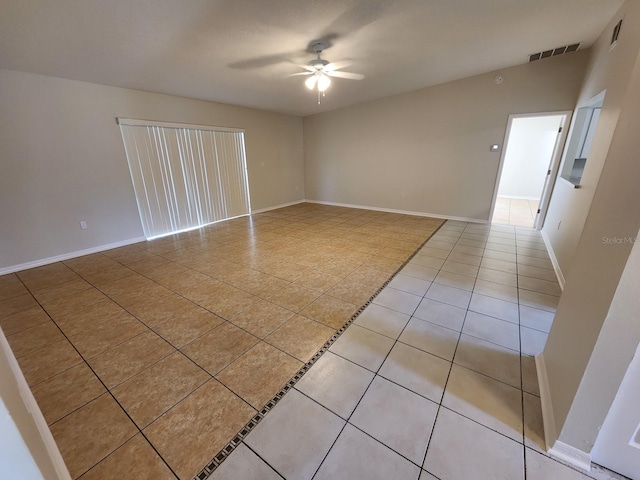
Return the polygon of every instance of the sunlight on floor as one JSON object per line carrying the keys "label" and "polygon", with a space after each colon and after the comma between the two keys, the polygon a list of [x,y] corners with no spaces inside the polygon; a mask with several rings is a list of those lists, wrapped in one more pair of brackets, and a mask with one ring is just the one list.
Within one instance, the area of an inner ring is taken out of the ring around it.
{"label": "sunlight on floor", "polygon": [[533,227],[538,207],[539,200],[516,199],[505,197],[497,197],[496,204],[491,223],[496,224],[508,225],[526,227]]}

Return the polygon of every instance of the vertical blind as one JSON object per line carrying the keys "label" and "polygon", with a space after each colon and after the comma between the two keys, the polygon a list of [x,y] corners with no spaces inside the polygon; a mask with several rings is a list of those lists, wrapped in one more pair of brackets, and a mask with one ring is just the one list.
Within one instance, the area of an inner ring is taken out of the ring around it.
{"label": "vertical blind", "polygon": [[250,213],[250,205],[243,131],[210,127],[163,123],[118,118],[145,237],[151,238],[189,229]]}

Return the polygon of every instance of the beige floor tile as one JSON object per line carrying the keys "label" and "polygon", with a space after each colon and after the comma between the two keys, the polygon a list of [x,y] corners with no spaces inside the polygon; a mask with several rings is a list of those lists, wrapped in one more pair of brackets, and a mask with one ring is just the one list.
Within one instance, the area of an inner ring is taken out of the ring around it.
{"label": "beige floor tile", "polygon": [[268,298],[289,285],[290,282],[261,272],[256,272],[256,274],[236,285],[238,288],[264,299]]}
{"label": "beige floor tile", "polygon": [[146,296],[139,301],[127,306],[127,310],[133,315],[148,326],[152,327],[163,323],[187,312],[193,309],[195,306],[192,302],[180,296],[170,292],[162,292],[164,293]]}
{"label": "beige floor tile", "polygon": [[49,317],[41,307],[37,306],[4,317],[0,317],[0,325],[6,337],[7,336],[21,331],[50,321]]}
{"label": "beige floor tile", "polygon": [[251,418],[256,412],[217,381],[212,379],[198,389],[144,430],[145,435],[162,457],[177,474],[179,478],[193,478],[213,457]]}
{"label": "beige floor tile", "polygon": [[434,283],[429,289],[423,298],[429,299],[466,309],[468,307],[471,296],[471,292],[467,290],[464,290],[448,286]]}
{"label": "beige floor tile", "polygon": [[522,354],[531,356],[535,356],[541,353],[544,349],[548,335],[547,333],[524,327],[520,327],[521,347]]}
{"label": "beige floor tile", "polygon": [[0,276],[0,301],[10,298],[30,293],[16,274],[8,274],[6,275]]}
{"label": "beige floor tile", "polygon": [[143,436],[138,434],[124,444],[82,476],[80,480],[110,480],[116,478],[120,480],[136,480],[140,479],[169,480],[176,478],[168,467],[162,460]]}
{"label": "beige floor tile", "polygon": [[469,307],[469,310],[475,312],[490,316],[513,323],[517,325],[519,322],[519,313],[518,304],[497,298],[476,293],[473,293]]}
{"label": "beige floor tile", "polygon": [[147,327],[132,316],[126,314],[101,323],[81,332],[69,336],[70,340],[78,350],[81,355],[86,359],[93,357],[142,333],[149,331]]}
{"label": "beige floor tile", "polygon": [[[455,479],[478,478],[496,478],[513,480],[524,479],[524,471],[523,446],[514,441],[479,424],[445,408],[440,408],[434,431],[425,460],[424,468],[439,478]],[[455,448],[450,447],[455,444]]]}
{"label": "beige floor tile", "polygon": [[518,287],[521,289],[528,290],[545,294],[549,295],[560,296],[562,292],[559,285],[557,281],[550,281],[529,277],[518,275]]}
{"label": "beige floor tile", "polygon": [[[246,438],[245,443],[262,458],[274,467],[276,471],[286,478],[295,478],[303,480],[310,480],[346,422],[322,406],[293,389],[289,392]],[[278,437],[278,441],[272,440]]]}
{"label": "beige floor tile", "polygon": [[408,315],[413,314],[423,297],[399,290],[387,287],[373,300],[373,303]]}
{"label": "beige floor tile", "polygon": [[473,290],[474,293],[483,295],[514,303],[518,303],[518,289],[515,287],[485,280],[478,279]]}
{"label": "beige floor tile", "polygon": [[17,296],[13,296],[0,300],[0,317],[4,317],[10,315],[39,306],[31,294],[26,293]]}
{"label": "beige floor tile", "polygon": [[39,291],[52,286],[77,279],[78,275],[61,262],[55,263],[19,272],[16,274],[32,292]]}
{"label": "beige floor tile", "polygon": [[522,384],[522,387],[524,391],[537,396],[540,396],[539,385],[537,375],[537,370],[535,362],[535,358],[527,355],[521,355]]}
{"label": "beige floor tile", "polygon": [[559,301],[559,297],[521,289],[518,291],[520,304],[522,305],[543,310],[554,313]]}
{"label": "beige floor tile", "polygon": [[341,280],[341,277],[333,275],[316,270],[314,270],[300,277],[295,283],[303,287],[319,291],[324,293]]}
{"label": "beige floor tile", "polygon": [[[394,273],[397,268],[390,272],[388,271],[383,271],[371,266],[363,265],[355,270],[345,278],[348,280],[374,288],[374,290],[378,288],[389,279],[392,273]],[[405,258],[409,256],[406,253]]]}
{"label": "beige floor tile", "polygon": [[81,333],[94,327],[101,323],[130,318],[133,318],[129,313],[117,304],[109,299],[105,299],[88,305],[63,315],[52,315],[55,321],[68,337]]}
{"label": "beige floor tile", "polygon": [[398,339],[401,342],[437,356],[451,362],[453,358],[459,336],[459,332],[415,318],[412,318]]}
{"label": "beige floor tile", "polygon": [[123,444],[138,432],[135,426],[109,394],[103,395],[55,423],[50,428],[54,438],[72,478],[77,478]]}
{"label": "beige floor tile", "polygon": [[216,376],[219,381],[258,410],[262,408],[298,370],[302,367],[303,363],[264,342],[262,341],[231,364]]}
{"label": "beige floor tile", "polygon": [[348,419],[374,377],[373,373],[356,364],[336,355],[331,352],[325,352],[307,373],[296,384],[295,388],[343,418]]}
{"label": "beige floor tile", "polygon": [[300,315],[296,315],[288,320],[280,327],[268,336],[265,341],[303,362],[307,362],[324,344],[335,332],[335,330],[317,322],[309,319]]}
{"label": "beige floor tile", "polygon": [[478,313],[470,311],[467,314],[462,332],[467,335],[473,336],[484,340],[518,352],[520,351],[520,338],[518,325],[516,324]]}
{"label": "beige floor tile", "polygon": [[77,313],[79,311],[93,304],[103,301],[110,301],[100,290],[94,288],[90,288],[74,295],[50,300],[43,304],[43,306],[46,311],[54,320]]}
{"label": "beige floor tile", "polygon": [[131,339],[88,360],[88,362],[98,376],[108,388],[112,388],[172,353],[176,350],[159,336],[152,332],[146,332]]}
{"label": "beige floor tile", "polygon": [[292,311],[275,304],[269,301],[260,300],[230,319],[232,323],[258,337],[263,338],[271,333],[283,324],[295,314]]}
{"label": "beige floor tile", "polygon": [[445,264],[445,259],[440,258],[421,253],[413,257],[409,263],[409,265],[416,265],[428,267],[435,269],[439,269]]}
{"label": "beige floor tile", "polygon": [[349,421],[353,425],[359,428],[395,451],[401,454],[416,464],[421,464],[425,453],[438,408],[437,404],[381,377],[377,376],[371,384]]}
{"label": "beige floor tile", "polygon": [[451,363],[440,358],[410,346],[397,342],[380,368],[379,375],[435,402],[441,401],[446,381],[451,367]]}
{"label": "beige floor tile", "polygon": [[211,480],[248,480],[252,479],[271,480],[280,480],[281,478],[273,469],[242,443],[233,452],[213,473],[209,478]]}
{"label": "beige floor tile", "polygon": [[467,311],[464,309],[426,298],[423,299],[413,315],[413,317],[444,327],[461,332],[464,322],[465,316]]}
{"label": "beige floor tile", "polygon": [[370,286],[362,283],[358,283],[351,280],[348,277],[343,280],[327,291],[327,294],[340,299],[346,302],[358,305],[362,305],[368,301],[375,292],[376,288]]}
{"label": "beige floor tile", "polygon": [[358,478],[400,479],[401,478],[414,479],[418,477],[420,469],[405,458],[351,425],[347,424],[321,466],[314,479],[321,480],[347,480]]}
{"label": "beige floor tile", "polygon": [[413,277],[411,277],[398,273],[388,285],[392,288],[410,293],[419,296],[423,296],[431,285],[431,282]]}
{"label": "beige floor tile", "polygon": [[16,358],[32,353],[39,349],[64,339],[64,337],[57,326],[50,319],[48,321],[32,327],[7,336],[7,340]]}
{"label": "beige floor tile", "polygon": [[545,442],[543,421],[540,397],[524,392],[523,395],[524,421],[524,441],[526,446],[546,455],[546,449]]}
{"label": "beige floor tile", "polygon": [[410,318],[410,316],[382,306],[374,304],[370,304],[356,319],[354,323],[368,329],[394,339],[397,339],[408,322]]}
{"label": "beige floor tile", "polygon": [[517,352],[477,338],[462,334],[455,354],[454,363],[508,384],[517,388],[521,387],[520,356]]}
{"label": "beige floor tile", "polygon": [[225,322],[181,349],[184,354],[210,373],[212,375],[216,374],[237,358],[256,344],[260,339],[246,332],[227,322]]}
{"label": "beige floor tile", "polygon": [[83,362],[68,369],[32,388],[32,391],[47,422],[50,425],[70,413],[106,392],[105,388],[87,365]]}
{"label": "beige floor tile", "polygon": [[144,428],[161,415],[211,378],[208,375],[180,353],[175,353],[165,358],[111,390],[114,396],[140,428]]}
{"label": "beige floor tile", "polygon": [[83,273],[82,276],[86,281],[99,288],[111,282],[127,278],[134,277],[137,275],[134,271],[124,266],[119,265],[116,266],[99,270],[89,273]]}
{"label": "beige floor tile", "polygon": [[61,283],[39,290],[33,292],[36,299],[44,306],[50,301],[74,295],[88,289],[93,288],[90,284],[77,275],[76,277],[68,281]]}
{"label": "beige floor tile", "polygon": [[448,381],[442,404],[446,407],[489,428],[509,437],[518,442],[522,442],[523,429],[522,394],[520,390],[486,376],[457,365],[453,365]]}
{"label": "beige floor tile", "polygon": [[349,303],[326,294],[321,296],[306,307],[301,313],[302,315],[317,321],[335,329],[339,328],[347,322],[356,311],[358,307],[354,304]]}
{"label": "beige floor tile", "polygon": [[64,338],[41,348],[29,354],[19,357],[18,362],[28,384],[32,387],[82,362],[83,360],[68,340]]}
{"label": "beige floor tile", "polygon": [[378,370],[392,347],[395,341],[392,339],[356,325],[351,325],[336,341],[330,348],[330,351],[374,372]]}
{"label": "beige floor tile", "polygon": [[236,288],[224,285],[222,288],[216,290],[215,294],[209,296],[205,299],[198,300],[198,304],[225,319],[229,319],[236,315],[256,302],[261,299],[256,296]]}
{"label": "beige floor tile", "polygon": [[269,301],[289,310],[293,312],[300,312],[308,305],[318,298],[321,294],[319,291],[306,288],[296,284],[292,284],[277,292],[268,299]]}
{"label": "beige floor tile", "polygon": [[195,307],[179,315],[174,317],[163,323],[154,327],[153,330],[167,341],[177,348],[180,348],[216,327],[224,322],[224,319],[200,307]]}

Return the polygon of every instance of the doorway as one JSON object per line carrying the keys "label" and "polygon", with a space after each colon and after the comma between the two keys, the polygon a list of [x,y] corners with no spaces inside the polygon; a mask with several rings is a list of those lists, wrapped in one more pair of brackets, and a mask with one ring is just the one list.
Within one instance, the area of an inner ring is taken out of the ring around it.
{"label": "doorway", "polygon": [[558,168],[566,134],[566,126],[572,112],[550,112],[552,113],[510,115],[494,196],[491,223],[539,229],[542,225]]}

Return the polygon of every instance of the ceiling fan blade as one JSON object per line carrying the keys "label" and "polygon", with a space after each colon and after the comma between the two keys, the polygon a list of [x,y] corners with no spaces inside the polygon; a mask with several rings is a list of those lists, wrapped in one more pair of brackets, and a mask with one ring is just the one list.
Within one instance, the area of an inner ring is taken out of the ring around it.
{"label": "ceiling fan blade", "polygon": [[333,62],[332,62],[325,66],[325,70],[328,71],[333,71],[338,70],[349,67],[353,64],[353,62],[349,60],[343,60],[345,61]]}
{"label": "ceiling fan blade", "polygon": [[326,74],[332,77],[334,77],[355,80],[361,80],[365,78],[366,77],[362,74],[352,73],[348,72],[336,71],[330,71]]}
{"label": "ceiling fan blade", "polygon": [[290,76],[304,76],[313,75],[314,73],[315,72],[307,71],[305,72],[294,73],[287,75]]}

